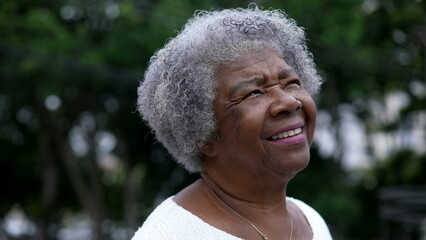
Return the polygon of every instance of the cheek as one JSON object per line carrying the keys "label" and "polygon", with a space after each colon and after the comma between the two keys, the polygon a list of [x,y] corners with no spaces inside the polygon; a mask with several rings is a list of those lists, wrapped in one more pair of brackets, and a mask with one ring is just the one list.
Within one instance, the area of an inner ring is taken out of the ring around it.
{"label": "cheek", "polygon": [[240,109],[232,109],[226,117],[224,121],[225,121],[230,129],[226,129],[230,132],[227,133],[233,132],[238,133],[240,133],[242,129],[241,123],[241,120],[243,116],[243,111]]}
{"label": "cheek", "polygon": [[241,120],[243,116],[243,111],[240,110],[236,108],[233,108],[228,110],[217,108],[215,108],[215,113],[217,121],[218,127],[218,135],[222,142],[223,141],[229,136],[234,136],[240,132],[241,132],[242,128],[241,124]]}
{"label": "cheek", "polygon": [[239,138],[245,139],[252,133],[256,132],[259,127],[260,116],[262,115],[259,108],[246,107],[240,106],[242,107],[236,107],[228,111],[219,122],[220,133],[221,133],[223,137],[230,136],[234,139]]}
{"label": "cheek", "polygon": [[312,98],[309,96],[304,105],[305,112],[307,121],[308,121],[309,126],[308,133],[308,141],[310,145],[312,142],[316,124],[316,116],[317,110],[316,105]]}
{"label": "cheek", "polygon": [[307,123],[307,135],[309,146],[312,142],[316,123],[316,116],[317,110],[316,105],[313,99],[310,94],[303,89],[303,91],[301,91],[294,95],[295,98],[302,102],[302,107]]}

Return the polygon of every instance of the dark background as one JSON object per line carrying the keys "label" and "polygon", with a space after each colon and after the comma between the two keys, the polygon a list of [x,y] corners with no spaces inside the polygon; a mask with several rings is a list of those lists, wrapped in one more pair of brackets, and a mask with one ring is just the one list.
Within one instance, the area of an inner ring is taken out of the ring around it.
{"label": "dark background", "polygon": [[[0,6],[0,239],[100,239],[129,239],[156,205],[198,177],[190,175],[173,161],[161,145],[156,141],[136,112],[136,90],[151,55],[179,30],[196,9],[211,9],[248,6],[247,1],[200,0],[1,0]],[[282,8],[307,31],[308,45],[314,56],[319,72],[327,80],[316,100],[319,108],[317,130],[310,166],[291,181],[288,195],[302,199],[317,209],[327,221],[336,239],[424,239],[426,230],[425,212],[426,154],[426,60],[426,4],[421,0],[268,0],[255,2],[262,8]],[[396,186],[389,192],[383,187]]]}

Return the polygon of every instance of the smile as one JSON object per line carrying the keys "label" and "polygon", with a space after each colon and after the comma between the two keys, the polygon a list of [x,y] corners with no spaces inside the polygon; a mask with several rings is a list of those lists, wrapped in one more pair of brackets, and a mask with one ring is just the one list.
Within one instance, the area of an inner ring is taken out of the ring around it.
{"label": "smile", "polygon": [[300,127],[298,128],[282,132],[278,134],[272,136],[271,139],[274,140],[281,139],[294,136],[300,134],[302,131],[302,127]]}

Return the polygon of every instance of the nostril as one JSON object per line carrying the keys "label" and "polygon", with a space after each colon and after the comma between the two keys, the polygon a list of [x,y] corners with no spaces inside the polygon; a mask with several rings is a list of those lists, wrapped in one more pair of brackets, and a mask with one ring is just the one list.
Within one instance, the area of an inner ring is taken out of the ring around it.
{"label": "nostril", "polygon": [[281,110],[283,111],[279,112],[280,114],[289,115],[291,112],[287,110]]}
{"label": "nostril", "polygon": [[287,95],[279,95],[271,105],[271,116],[276,117],[274,116],[283,115],[290,115],[293,113],[300,111],[302,108],[302,102],[295,98],[295,96]]}
{"label": "nostril", "polygon": [[302,106],[302,102],[296,99],[297,107],[296,106],[296,111],[300,110]]}

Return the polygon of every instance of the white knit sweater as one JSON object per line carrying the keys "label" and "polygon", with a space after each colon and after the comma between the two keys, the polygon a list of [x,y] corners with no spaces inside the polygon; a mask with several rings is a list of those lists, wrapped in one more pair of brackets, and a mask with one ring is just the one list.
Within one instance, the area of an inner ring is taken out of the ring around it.
{"label": "white knit sweater", "polygon": [[[158,206],[151,214],[135,234],[132,240],[216,240],[242,240],[242,239],[227,233],[210,225],[199,218],[195,215],[178,205],[171,199],[174,197],[170,197]],[[297,205],[304,214],[313,232],[313,240],[331,240],[332,238],[328,228],[321,216],[312,208],[303,202],[293,198],[286,198],[290,201]]]}

